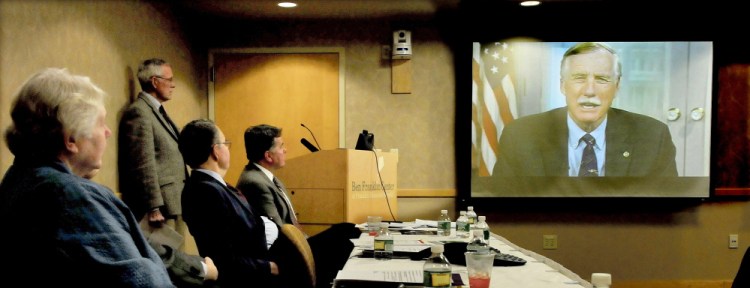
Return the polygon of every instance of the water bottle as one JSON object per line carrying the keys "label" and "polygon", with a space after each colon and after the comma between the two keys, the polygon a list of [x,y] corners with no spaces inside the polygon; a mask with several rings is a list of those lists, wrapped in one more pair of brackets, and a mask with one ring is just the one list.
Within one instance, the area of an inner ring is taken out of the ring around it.
{"label": "water bottle", "polygon": [[450,264],[443,254],[444,249],[444,245],[433,245],[431,248],[431,256],[426,261],[423,267],[423,284],[425,288],[451,287],[452,281],[451,268]]}
{"label": "water bottle", "polygon": [[466,215],[468,219],[468,223],[472,226],[478,222],[477,219],[477,214],[474,210],[474,207],[472,206],[468,206],[467,208],[468,210],[466,214]]}
{"label": "water bottle", "polygon": [[460,238],[469,238],[470,234],[470,224],[468,223],[468,219],[466,215],[466,211],[460,211],[460,215],[458,219],[456,221],[456,236]]}
{"label": "water bottle", "polygon": [[467,252],[474,252],[486,254],[489,254],[490,249],[489,244],[484,238],[483,230],[475,229],[472,232],[472,237],[471,241],[467,245]]}
{"label": "water bottle", "polygon": [[490,232],[488,224],[486,222],[486,216],[478,216],[478,223],[473,226],[472,229],[475,230],[481,230],[484,236],[485,242],[486,240],[488,244],[489,242],[490,236]]}
{"label": "water bottle", "polygon": [[389,225],[388,223],[381,223],[381,227],[379,233],[374,239],[374,258],[377,260],[388,260],[392,259],[393,255],[393,249],[394,241],[392,236],[388,229]]}
{"label": "water bottle", "polygon": [[450,236],[451,234],[451,222],[452,222],[447,210],[441,210],[441,214],[437,222],[437,235],[440,236]]}

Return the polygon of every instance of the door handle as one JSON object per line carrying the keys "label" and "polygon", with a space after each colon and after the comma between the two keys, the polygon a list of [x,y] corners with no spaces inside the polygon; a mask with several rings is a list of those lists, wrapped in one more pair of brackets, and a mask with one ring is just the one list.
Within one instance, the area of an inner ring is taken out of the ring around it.
{"label": "door handle", "polygon": [[674,121],[678,120],[681,116],[681,112],[679,108],[671,108],[668,110],[667,119],[669,121]]}
{"label": "door handle", "polygon": [[691,114],[690,115],[692,120],[698,121],[703,119],[705,115],[705,110],[702,108],[698,107],[691,110]]}

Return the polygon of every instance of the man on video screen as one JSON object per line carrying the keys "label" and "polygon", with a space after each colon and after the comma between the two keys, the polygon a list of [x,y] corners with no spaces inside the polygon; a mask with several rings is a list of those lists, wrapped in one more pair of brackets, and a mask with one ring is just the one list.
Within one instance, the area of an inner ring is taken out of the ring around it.
{"label": "man on video screen", "polygon": [[610,107],[619,89],[621,74],[621,63],[614,49],[602,43],[585,42],[574,45],[565,52],[560,67],[560,88],[566,99],[567,106],[517,119],[504,128],[499,141],[498,158],[492,174],[498,176],[572,176],[577,177],[596,176],[677,177],[675,157],[676,151],[668,127],[663,123],[650,117]]}

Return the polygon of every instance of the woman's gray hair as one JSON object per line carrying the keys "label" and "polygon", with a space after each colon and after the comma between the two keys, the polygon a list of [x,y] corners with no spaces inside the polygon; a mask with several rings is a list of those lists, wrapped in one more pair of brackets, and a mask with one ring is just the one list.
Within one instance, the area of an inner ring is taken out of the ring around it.
{"label": "woman's gray hair", "polygon": [[6,131],[5,137],[10,150],[14,155],[35,158],[44,158],[57,157],[65,148],[64,138],[66,134],[75,138],[91,138],[99,112],[104,111],[104,98],[107,94],[92,82],[88,77],[70,74],[66,69],[54,68],[47,68],[35,74],[24,83],[16,94],[11,109],[12,124]]}

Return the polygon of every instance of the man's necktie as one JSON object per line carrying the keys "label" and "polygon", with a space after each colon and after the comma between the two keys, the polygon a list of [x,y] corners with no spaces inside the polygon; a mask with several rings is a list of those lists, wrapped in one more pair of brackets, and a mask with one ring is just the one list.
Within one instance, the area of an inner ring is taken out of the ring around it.
{"label": "man's necktie", "polygon": [[290,213],[292,221],[295,226],[300,227],[295,213],[291,203],[286,194],[285,190],[278,179],[274,177],[273,182],[276,186],[281,192],[281,194],[284,199]]}
{"label": "man's necktie", "polygon": [[588,176],[598,176],[598,165],[595,152],[594,147],[596,143],[595,138],[589,134],[586,134],[579,140],[585,142],[586,146],[583,151],[582,158],[581,162],[578,177]]}
{"label": "man's necktie", "polygon": [[246,204],[248,204],[246,197],[242,194],[243,193],[232,186],[227,184],[227,187],[234,193],[236,194],[241,201],[242,202]]}
{"label": "man's necktie", "polygon": [[160,112],[164,118],[167,122],[169,126],[168,126],[171,131],[174,135],[179,135],[178,130],[176,126],[169,116],[167,114],[163,106],[160,106],[159,109]]}

